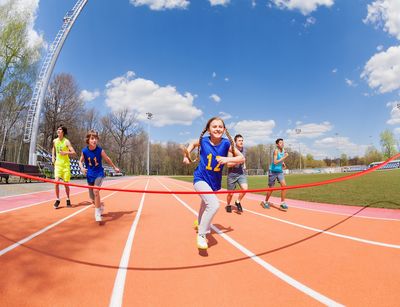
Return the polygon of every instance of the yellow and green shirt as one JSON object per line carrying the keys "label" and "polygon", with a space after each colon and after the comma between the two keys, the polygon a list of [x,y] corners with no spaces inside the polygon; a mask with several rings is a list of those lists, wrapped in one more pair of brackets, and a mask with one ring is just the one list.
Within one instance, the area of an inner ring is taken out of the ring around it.
{"label": "yellow and green shirt", "polygon": [[61,141],[58,137],[54,142],[54,144],[56,155],[56,159],[55,164],[56,166],[65,167],[70,166],[70,160],[69,155],[62,155],[61,156],[60,151],[68,151],[69,149],[65,142],[69,141],[64,137]]}

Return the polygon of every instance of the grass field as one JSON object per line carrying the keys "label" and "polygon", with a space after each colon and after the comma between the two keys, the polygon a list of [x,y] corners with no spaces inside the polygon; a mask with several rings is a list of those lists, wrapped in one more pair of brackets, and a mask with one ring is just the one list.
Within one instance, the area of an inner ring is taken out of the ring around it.
{"label": "grass field", "polygon": [[[400,168],[399,170],[377,171],[371,173],[357,178],[321,186],[317,187],[289,190],[287,192],[287,198],[326,203],[337,204],[400,209]],[[286,181],[288,185],[295,185],[322,181],[334,178],[342,177],[349,174],[313,174],[311,175],[286,175]],[[258,189],[267,187],[267,176],[248,176],[249,189]],[[192,182],[193,178],[189,176],[183,177],[176,176],[175,179]],[[224,177],[222,182],[223,188],[226,188],[226,177]],[[280,196],[280,191],[275,191],[272,196]]]}

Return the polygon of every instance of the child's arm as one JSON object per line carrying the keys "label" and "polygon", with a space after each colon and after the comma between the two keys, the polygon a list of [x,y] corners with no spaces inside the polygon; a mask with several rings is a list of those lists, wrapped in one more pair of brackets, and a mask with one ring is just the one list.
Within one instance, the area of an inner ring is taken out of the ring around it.
{"label": "child's arm", "polygon": [[120,169],[114,165],[112,161],[105,152],[106,151],[102,150],[101,155],[104,160],[111,166],[112,166],[117,173],[121,172],[120,171]]}
{"label": "child's arm", "polygon": [[81,155],[80,159],[78,163],[79,163],[79,167],[80,167],[81,171],[85,176],[87,172],[87,169],[83,167],[83,164],[82,164],[84,160],[84,156],[82,152]]}
{"label": "child's arm", "polygon": [[186,164],[190,164],[192,162],[190,157],[190,153],[197,147],[201,145],[199,143],[197,140],[196,142],[190,143],[186,149],[184,146],[183,150],[184,154],[183,163]]}
{"label": "child's arm", "polygon": [[76,153],[70,142],[67,139],[66,146],[68,147],[68,151],[60,151],[60,154],[63,155],[67,155],[72,156],[70,155],[75,155]]}
{"label": "child's arm", "polygon": [[275,165],[283,161],[288,157],[288,153],[286,152],[285,152],[283,157],[281,159],[277,159],[278,152],[277,148],[274,152],[274,163]]}
{"label": "child's arm", "polygon": [[[236,164],[240,164],[245,162],[245,158],[241,152],[235,148],[230,147],[229,149],[228,156],[226,157],[219,156],[216,160],[218,161],[218,163],[224,164],[231,163]],[[235,151],[236,156],[233,157],[233,151],[234,149]],[[229,152],[231,152],[232,153],[232,157],[229,157]]]}
{"label": "child's arm", "polygon": [[55,149],[54,140],[53,140],[52,155],[52,162],[54,165],[56,158],[55,153]]}

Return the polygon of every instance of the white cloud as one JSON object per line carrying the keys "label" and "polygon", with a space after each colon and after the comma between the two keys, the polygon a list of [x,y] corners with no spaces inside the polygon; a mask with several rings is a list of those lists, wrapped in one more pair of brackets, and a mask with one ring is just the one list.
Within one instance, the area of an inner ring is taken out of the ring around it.
{"label": "white cloud", "polygon": [[368,146],[369,145],[362,145],[356,144],[350,141],[349,137],[336,136],[338,137],[329,137],[319,140],[315,141],[313,146],[317,148],[328,149],[335,149],[335,156],[340,156],[341,154],[345,154],[349,156],[349,157],[354,156],[363,156]]}
{"label": "white cloud", "polygon": [[315,18],[311,16],[309,18],[308,16],[304,25],[305,28],[307,28],[315,24],[316,22],[316,18]]}
{"label": "white cloud", "polygon": [[289,129],[286,131],[289,137],[296,138],[315,138],[321,136],[332,129],[334,127],[328,122],[324,122],[320,124],[313,123],[305,124],[301,124],[301,122],[297,122],[297,127],[294,129]]}
{"label": "white cloud", "polygon": [[384,47],[383,45],[379,45],[376,47],[377,51],[381,52],[379,51],[381,51],[385,48]]}
{"label": "white cloud", "polygon": [[378,88],[379,92],[382,93],[390,92],[396,90],[400,88],[400,46],[394,46],[384,51],[376,54],[367,62],[361,75],[361,77],[368,81],[368,85],[372,88]]}
{"label": "white cloud", "polygon": [[387,103],[387,107],[391,108],[391,116],[389,120],[388,119],[387,124],[394,125],[400,124],[400,101],[396,101],[392,102]]}
{"label": "white cloud", "polygon": [[248,120],[244,120],[236,123],[231,123],[230,127],[236,134],[240,134],[244,136],[245,142],[247,146],[252,146],[258,144],[262,144],[271,141],[271,137],[273,130],[275,126],[275,121],[273,120],[264,121]]}
{"label": "white cloud", "polygon": [[214,101],[214,102],[218,103],[222,100],[221,99],[218,95],[214,94],[213,94],[208,97]]}
{"label": "white cloud", "polygon": [[229,82],[229,78],[227,77],[225,77],[224,80],[225,82]]}
{"label": "white cloud", "polygon": [[329,7],[333,5],[334,4],[334,0],[272,0],[273,3],[277,6],[282,9],[297,10],[295,9],[300,10],[300,11],[303,15],[307,15],[316,10],[318,6],[325,6]]}
{"label": "white cloud", "polygon": [[368,5],[368,16],[364,19],[364,23],[369,23],[374,24],[378,27],[383,27],[384,31],[385,31],[394,36],[400,40],[400,0],[377,0]]}
{"label": "white cloud", "polygon": [[400,126],[399,128],[395,128],[393,132],[397,135],[400,135]]}
{"label": "white cloud", "polygon": [[256,6],[256,0],[252,0],[251,4],[253,8]]}
{"label": "white cloud", "polygon": [[95,99],[96,98],[100,95],[100,92],[97,90],[93,91],[93,92],[86,90],[82,90],[80,94],[80,98],[85,102],[89,102]]}
{"label": "white cloud", "polygon": [[130,0],[130,3],[136,7],[141,6],[145,6],[145,5],[149,6],[151,10],[156,10],[177,9],[186,9],[190,3],[189,1],[185,0]]}
{"label": "white cloud", "polygon": [[354,81],[347,78],[345,78],[345,80],[346,84],[350,87],[356,87],[357,85]]}
{"label": "white cloud", "polygon": [[222,5],[224,6],[230,3],[230,0],[209,0],[211,6]]}
{"label": "white cloud", "polygon": [[217,75],[216,72],[213,72],[212,74],[212,78],[216,78]]}
{"label": "white cloud", "polygon": [[[45,45],[45,43],[42,35],[37,32],[34,28],[35,21],[37,17],[37,15],[39,4],[39,0],[0,0],[0,5],[9,5],[11,8],[11,16],[18,16],[22,18],[27,21],[27,34],[28,46],[31,48],[41,47]],[[34,56],[39,60],[40,55],[39,53]]]}
{"label": "white cloud", "polygon": [[219,117],[223,119],[224,121],[232,118],[232,115],[221,111],[220,113],[219,111]]}
{"label": "white cloud", "polygon": [[338,71],[337,67],[336,69],[335,67],[332,71],[332,73],[336,74]]}
{"label": "white cloud", "polygon": [[172,85],[161,86],[152,81],[141,78],[135,78],[134,72],[129,72],[123,76],[115,78],[106,84],[106,104],[113,110],[117,110],[123,108],[127,108],[138,113],[138,120],[146,121],[146,112],[150,112],[154,114],[154,118],[152,124],[159,127],[176,124],[187,125],[191,125],[194,119],[202,115],[202,111],[193,105],[194,96],[190,93],[180,94]]}

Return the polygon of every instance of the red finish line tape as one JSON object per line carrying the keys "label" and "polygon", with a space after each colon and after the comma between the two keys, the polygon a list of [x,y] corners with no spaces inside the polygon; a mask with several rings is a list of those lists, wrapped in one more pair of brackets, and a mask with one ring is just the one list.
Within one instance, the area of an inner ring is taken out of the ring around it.
{"label": "red finish line tape", "polygon": [[348,180],[363,176],[374,171],[379,168],[384,166],[393,160],[400,157],[400,153],[390,158],[383,162],[371,168],[361,172],[352,174],[338,178],[331,179],[318,182],[290,186],[259,189],[238,190],[210,191],[203,191],[199,192],[195,191],[171,191],[149,190],[123,189],[91,186],[71,183],[67,183],[60,181],[56,181],[52,179],[41,178],[17,172],[6,169],[0,167],[0,172],[7,173],[11,175],[17,176],[38,181],[46,182],[54,184],[59,184],[67,186],[71,186],[81,188],[87,188],[99,190],[123,192],[137,193],[158,194],[220,194],[243,193],[249,193],[296,189],[302,188],[306,188],[324,185]]}

